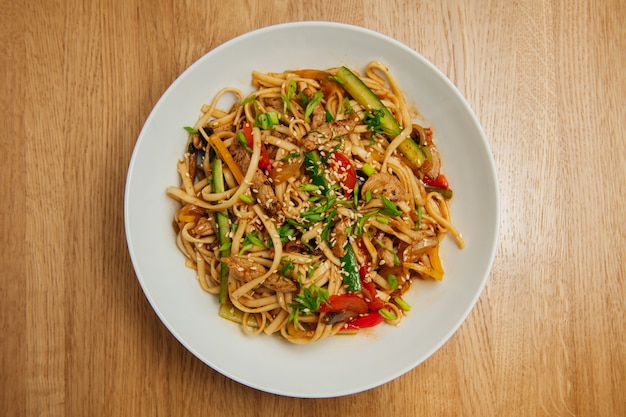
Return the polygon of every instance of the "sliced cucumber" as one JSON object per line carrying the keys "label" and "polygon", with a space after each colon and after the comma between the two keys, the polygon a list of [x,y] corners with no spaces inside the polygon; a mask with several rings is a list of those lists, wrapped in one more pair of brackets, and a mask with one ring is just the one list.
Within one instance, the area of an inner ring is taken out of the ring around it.
{"label": "sliced cucumber", "polygon": [[426,161],[427,157],[424,151],[422,146],[418,145],[412,138],[408,137],[398,147],[402,154],[418,168]]}
{"label": "sliced cucumber", "polygon": [[[401,133],[402,129],[391,112],[381,101],[376,95],[359,77],[346,67],[342,66],[337,71],[336,78],[343,86],[348,93],[362,106],[367,110],[382,111],[382,115],[380,119],[380,125],[383,131],[392,139],[396,136]],[[406,158],[418,168],[423,164],[427,157],[422,148],[412,139],[409,137],[400,144],[398,148]]]}
{"label": "sliced cucumber", "polygon": [[398,135],[402,130],[398,123],[390,111],[364,82],[347,67],[343,66],[337,70],[336,77],[341,83],[348,93],[362,106],[367,110],[382,111],[383,113],[380,122],[382,130],[392,138]]}
{"label": "sliced cucumber", "polygon": [[[215,211],[215,219],[217,224],[220,244],[220,257],[228,257],[230,253],[230,244],[231,244],[229,236],[230,228],[228,216],[227,212]],[[219,303],[224,304],[228,299],[228,280],[229,270],[228,265],[224,262],[220,262],[220,282]],[[222,162],[217,156],[213,162],[213,184],[215,192],[225,192]]]}

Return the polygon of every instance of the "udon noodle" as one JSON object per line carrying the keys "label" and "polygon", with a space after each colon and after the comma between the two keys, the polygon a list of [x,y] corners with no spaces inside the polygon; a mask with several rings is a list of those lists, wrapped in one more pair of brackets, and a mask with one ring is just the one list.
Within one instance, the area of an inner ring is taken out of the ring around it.
{"label": "udon noodle", "polygon": [[195,126],[186,128],[190,136],[177,167],[181,180],[180,186],[168,187],[167,194],[181,204],[173,219],[177,244],[204,290],[219,296],[219,315],[239,323],[247,334],[279,334],[292,343],[310,343],[336,334],[351,333],[382,323],[398,324],[411,308],[403,298],[415,279],[443,279],[444,272],[439,255],[440,243],[447,233],[463,248],[463,239],[452,224],[448,203],[453,194],[441,169],[441,162],[431,129],[413,122],[403,94],[389,70],[380,62],[370,62],[362,75],[343,67],[320,70],[292,70],[279,73],[252,72],[253,93],[247,95],[235,88],[225,88],[218,92],[211,103],[204,105]]}

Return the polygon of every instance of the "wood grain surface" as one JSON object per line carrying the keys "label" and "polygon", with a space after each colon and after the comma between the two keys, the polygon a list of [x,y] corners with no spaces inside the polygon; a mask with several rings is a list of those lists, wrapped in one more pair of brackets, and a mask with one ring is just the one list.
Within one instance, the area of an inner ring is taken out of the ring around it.
{"label": "wood grain surface", "polygon": [[[0,416],[373,416],[626,416],[626,226],[624,221],[626,189],[626,2],[622,1],[477,0],[455,1],[263,1],[0,0],[0,118],[2,152],[0,202]],[[123,219],[123,195],[128,164],[139,130],[162,93],[185,68],[211,49],[240,34],[267,25],[298,20],[325,20],[355,24],[387,34],[421,53],[443,71],[469,100],[485,130],[497,165],[501,195],[501,218],[499,247],[487,287],[463,326],[438,352],[411,372],[381,387],[346,397],[314,400],[282,397],[253,390],[219,374],[194,357],[171,335],[152,310],[135,277],[126,246]]]}

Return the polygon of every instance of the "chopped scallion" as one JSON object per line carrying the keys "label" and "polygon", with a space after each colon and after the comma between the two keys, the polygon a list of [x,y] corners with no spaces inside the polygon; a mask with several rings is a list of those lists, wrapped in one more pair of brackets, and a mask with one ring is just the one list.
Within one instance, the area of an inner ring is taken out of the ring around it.
{"label": "chopped scallion", "polygon": [[308,121],[310,116],[312,113],[314,109],[321,101],[323,97],[322,91],[318,90],[311,99],[308,103],[305,110],[304,121]]}
{"label": "chopped scallion", "polygon": [[254,201],[252,197],[250,195],[242,194],[239,197],[241,200],[247,203],[252,203]]}
{"label": "chopped scallion", "polygon": [[365,191],[365,199],[366,203],[369,203],[371,200],[372,199],[371,190],[369,190],[369,189]]}
{"label": "chopped scallion", "polygon": [[381,195],[381,200],[384,206],[384,209],[380,212],[382,213],[389,216],[396,217],[402,215],[402,211],[398,209],[396,205],[393,202],[383,195]]}
{"label": "chopped scallion", "polygon": [[422,206],[418,206],[417,209],[417,216],[416,229],[419,230],[421,224],[422,218]]}
{"label": "chopped scallion", "polygon": [[370,164],[366,163],[365,163],[362,168],[363,173],[369,177],[375,173],[376,172],[375,170]]}
{"label": "chopped scallion", "polygon": [[298,188],[299,191],[314,192],[319,190],[320,188],[318,185],[306,183],[307,184],[301,184]]}
{"label": "chopped scallion", "polygon": [[380,216],[376,216],[376,220],[380,222],[381,223],[385,224],[389,224],[390,223],[390,219],[386,217]]}
{"label": "chopped scallion", "polygon": [[393,299],[398,306],[404,311],[407,312],[411,310],[411,306],[399,296],[397,296],[393,298]]}
{"label": "chopped scallion", "polygon": [[246,99],[242,101],[240,105],[243,106],[252,101],[256,99],[256,95],[251,95],[246,98]]}
{"label": "chopped scallion", "polygon": [[392,321],[397,319],[397,316],[387,309],[386,308],[382,308],[378,310],[379,314],[384,318],[388,320],[392,320]]}
{"label": "chopped scallion", "polygon": [[252,153],[253,153],[253,151],[248,144],[244,134],[240,131],[239,133],[238,131],[236,136],[238,140],[247,152]]}
{"label": "chopped scallion", "polygon": [[398,278],[393,274],[389,274],[387,277],[387,282],[392,289],[395,290],[398,288]]}
{"label": "chopped scallion", "polygon": [[263,113],[257,116],[255,120],[255,126],[261,127],[263,129],[271,129],[275,125],[279,123],[278,113],[274,111]]}
{"label": "chopped scallion", "polygon": [[300,152],[294,152],[287,155],[286,155],[279,160],[283,161],[287,161],[291,159],[300,157]]}
{"label": "chopped scallion", "polygon": [[329,75],[328,78],[330,80],[334,81],[343,86],[344,85],[344,81],[341,79],[333,75]]}

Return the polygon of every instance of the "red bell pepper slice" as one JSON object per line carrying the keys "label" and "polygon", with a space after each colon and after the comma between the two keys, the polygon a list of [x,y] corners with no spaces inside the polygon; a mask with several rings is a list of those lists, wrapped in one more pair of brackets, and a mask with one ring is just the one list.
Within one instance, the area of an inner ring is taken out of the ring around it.
{"label": "red bell pepper slice", "polygon": [[385,302],[377,296],[376,290],[374,282],[371,281],[367,282],[362,282],[362,292],[365,299],[368,305],[369,310],[373,311],[377,311],[380,309],[385,307]]}
{"label": "red bell pepper slice", "polygon": [[[259,168],[269,171],[273,168],[272,167],[268,152],[264,144],[262,142],[261,147],[261,153],[259,163]],[[253,150],[253,139],[252,126],[249,122],[245,121],[242,127],[242,131],[246,139],[248,146]]]}
{"label": "red bell pepper slice", "polygon": [[436,177],[438,178],[433,179],[427,176],[424,176],[422,180],[423,181],[425,185],[429,186],[434,187],[445,189],[447,190],[449,188],[449,184],[445,175],[441,174],[440,174]]}
{"label": "red bell pepper slice", "polygon": [[341,152],[335,151],[331,156],[328,161],[329,166],[337,173],[340,181],[344,188],[344,193],[348,198],[353,191],[357,181],[356,170],[347,156]]}
{"label": "red bell pepper slice", "polygon": [[383,322],[384,318],[376,311],[375,311],[357,318],[348,322],[344,325],[343,329],[348,330],[356,330],[364,328],[368,328],[373,327]]}
{"label": "red bell pepper slice", "polygon": [[352,311],[358,314],[364,314],[368,312],[369,308],[367,303],[365,300],[355,293],[346,293],[342,294],[335,294],[330,296],[327,303],[321,305],[319,309],[320,312],[335,312]]}

